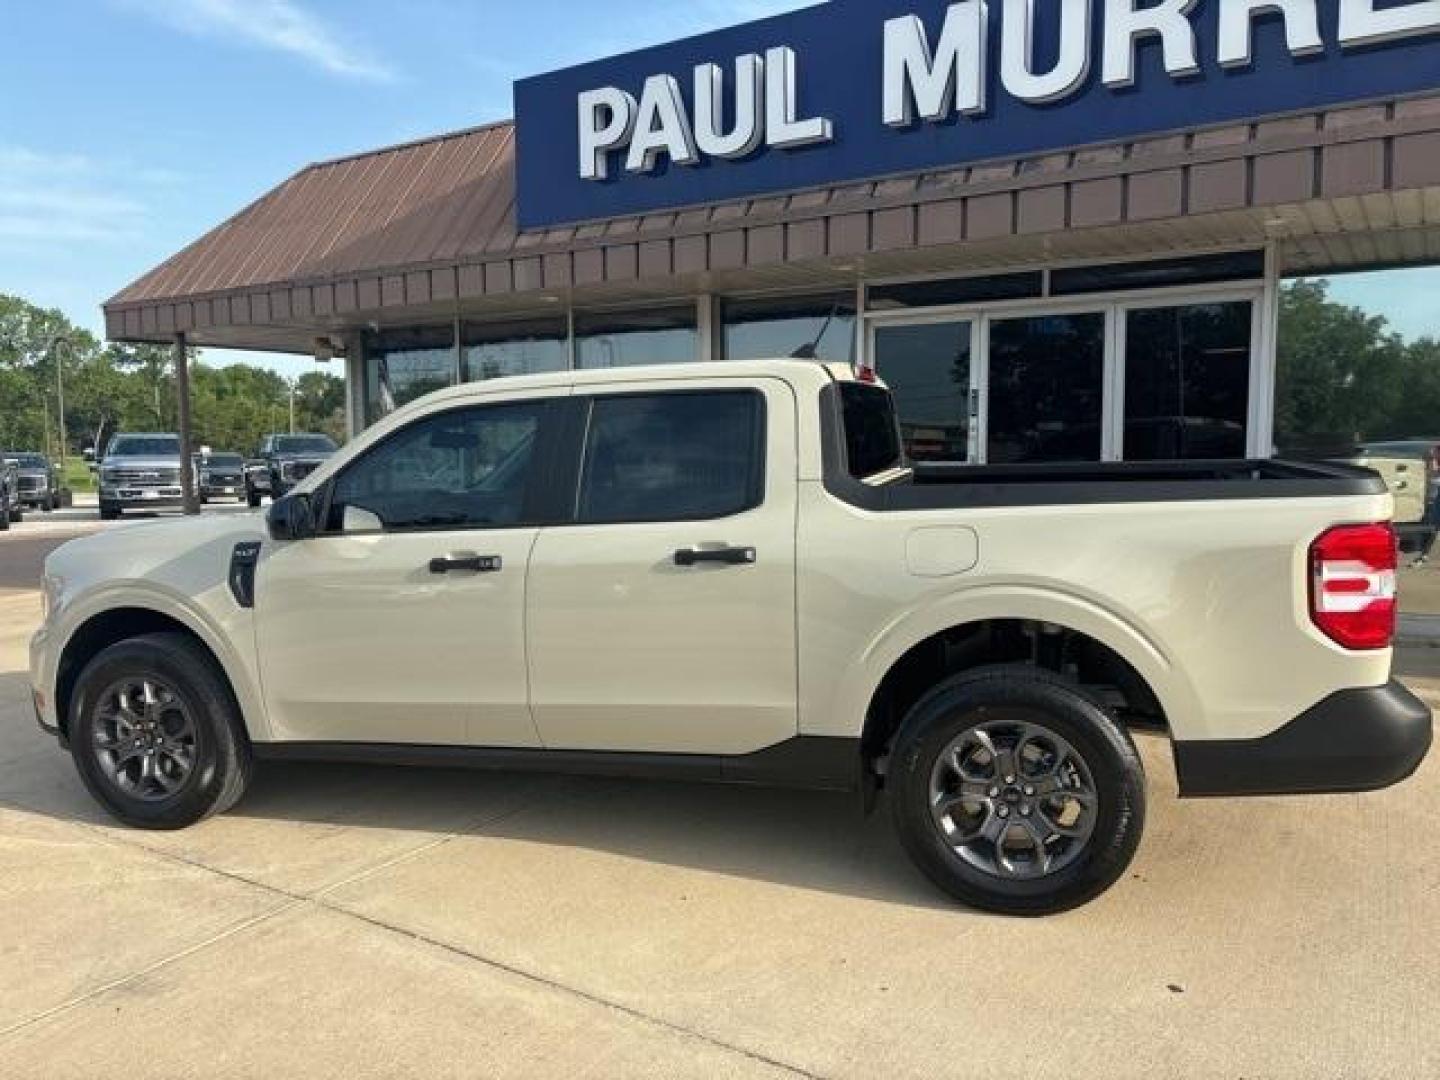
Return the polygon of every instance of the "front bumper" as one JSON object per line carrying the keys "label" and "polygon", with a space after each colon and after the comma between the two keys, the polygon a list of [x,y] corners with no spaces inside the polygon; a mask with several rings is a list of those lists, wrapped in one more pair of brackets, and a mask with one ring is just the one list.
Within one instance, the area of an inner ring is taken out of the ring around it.
{"label": "front bumper", "polygon": [[127,508],[159,508],[181,506],[183,501],[181,490],[178,486],[168,486],[157,488],[142,488],[127,486],[101,486],[99,493],[99,501]]}
{"label": "front bumper", "polygon": [[1432,743],[1432,711],[1399,682],[1393,680],[1384,686],[1343,690],[1331,695],[1269,735],[1255,739],[1206,741],[1175,741],[1173,748],[1181,796],[1297,794],[1366,791],[1390,786],[1415,772]]}

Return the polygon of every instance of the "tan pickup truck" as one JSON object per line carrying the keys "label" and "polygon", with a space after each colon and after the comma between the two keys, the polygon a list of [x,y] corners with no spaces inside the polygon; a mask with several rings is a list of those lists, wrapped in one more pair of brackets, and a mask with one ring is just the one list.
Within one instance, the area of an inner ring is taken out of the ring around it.
{"label": "tan pickup truck", "polygon": [[1369,470],[1271,461],[912,469],[905,461],[889,392],[840,368],[780,361],[561,373],[455,387],[406,406],[353,442],[261,515],[130,526],[65,544],[46,562],[44,622],[32,642],[32,680],[39,721],[67,744],[89,789],[114,815],[141,827],[180,827],[239,800],[256,761],[300,758],[659,776],[856,790],[888,802],[902,844],[937,885],[969,904],[1017,914],[1054,911],[1090,900],[1120,877],[1140,842],[1147,789],[1129,728],[1146,724],[1169,735],[1182,796],[1352,791],[1392,784],[1414,771],[1431,742],[1430,712],[1390,677],[1396,561],[1390,494]]}

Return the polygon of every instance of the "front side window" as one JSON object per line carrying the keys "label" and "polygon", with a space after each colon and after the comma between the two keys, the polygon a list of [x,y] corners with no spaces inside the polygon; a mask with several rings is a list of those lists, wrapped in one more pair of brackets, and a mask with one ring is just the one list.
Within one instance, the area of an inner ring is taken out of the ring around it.
{"label": "front side window", "polygon": [[338,478],[331,497],[327,521],[328,531],[484,528],[519,524],[523,520],[528,482],[545,403],[537,401],[459,409],[435,414],[408,425],[349,467]]}
{"label": "front side window", "polygon": [[577,515],[580,524],[709,519],[735,514],[759,504],[763,486],[763,398],[755,391],[718,391],[714,392],[653,394],[594,399],[583,458]]}

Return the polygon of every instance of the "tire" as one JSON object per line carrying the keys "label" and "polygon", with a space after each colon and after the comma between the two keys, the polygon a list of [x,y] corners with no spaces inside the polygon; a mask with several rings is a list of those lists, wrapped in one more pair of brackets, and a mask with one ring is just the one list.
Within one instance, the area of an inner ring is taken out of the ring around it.
{"label": "tire", "polygon": [[253,489],[247,486],[245,500],[249,507],[254,508],[258,508],[261,504],[261,497],[259,493]]}
{"label": "tire", "polygon": [[[126,824],[146,829],[178,829],[230,808],[242,796],[252,773],[252,756],[237,706],[222,673],[208,653],[187,636],[179,633],[158,633],[129,639],[106,648],[87,664],[76,681],[68,727],[72,755],[85,786],[109,813]],[[155,733],[128,727],[129,734],[117,738],[116,688],[148,684],[158,705],[141,713],[142,699],[131,696],[137,718],[154,717]],[[189,769],[185,772],[167,750],[180,744],[174,732],[189,731]],[[160,739],[153,753],[136,752],[131,734],[138,740]],[[129,755],[121,770],[136,783],[129,786],[117,779],[115,763],[121,753]],[[102,748],[119,744],[119,752]]]}
{"label": "tire", "polygon": [[47,494],[41,503],[40,510],[44,513],[48,513],[53,512],[56,508],[56,499],[51,495]]}
{"label": "tire", "polygon": [[8,531],[11,524],[8,504],[0,500],[0,531]]}
{"label": "tire", "polygon": [[[1045,670],[1020,665],[978,669],[944,681],[927,693],[906,715],[890,756],[885,779],[895,827],[908,854],[935,884],[964,903],[987,911],[1026,916],[1049,914],[1079,906],[1103,892],[1125,872],[1139,844],[1145,815],[1144,769],[1134,745],[1114,716],[1077,686]],[[954,810],[932,812],[932,798]],[[955,762],[965,763],[963,778]],[[985,744],[998,752],[991,758]]]}
{"label": "tire", "polygon": [[115,504],[102,501],[99,505],[99,517],[103,520],[117,520],[121,515],[121,508]]}
{"label": "tire", "polygon": [[11,505],[9,515],[11,522],[15,523],[19,523],[23,521],[24,513],[24,509],[23,504],[17,502]]}

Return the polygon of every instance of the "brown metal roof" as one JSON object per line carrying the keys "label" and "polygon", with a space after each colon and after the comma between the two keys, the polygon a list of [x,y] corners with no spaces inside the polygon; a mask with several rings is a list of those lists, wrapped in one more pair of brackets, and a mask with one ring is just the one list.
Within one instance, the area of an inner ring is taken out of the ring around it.
{"label": "brown metal roof", "polygon": [[511,246],[515,240],[514,127],[506,122],[309,166],[117,294],[106,306],[140,303],[302,280],[351,275],[366,271],[446,260]]}
{"label": "brown metal roof", "polygon": [[1310,271],[1403,251],[1406,258],[1431,258],[1440,221],[1440,95],[1310,113],[875,181],[524,233],[516,232],[513,123],[506,122],[310,166],[116,295],[105,306],[108,335],[115,340],[164,341],[183,329],[201,343],[263,348],[304,348],[310,329],[363,325],[366,319],[417,317],[417,313],[525,307],[540,290],[592,302],[694,288],[726,288],[734,282],[787,284],[801,275],[860,266],[870,275],[1047,259],[1280,241],[1287,265]]}

